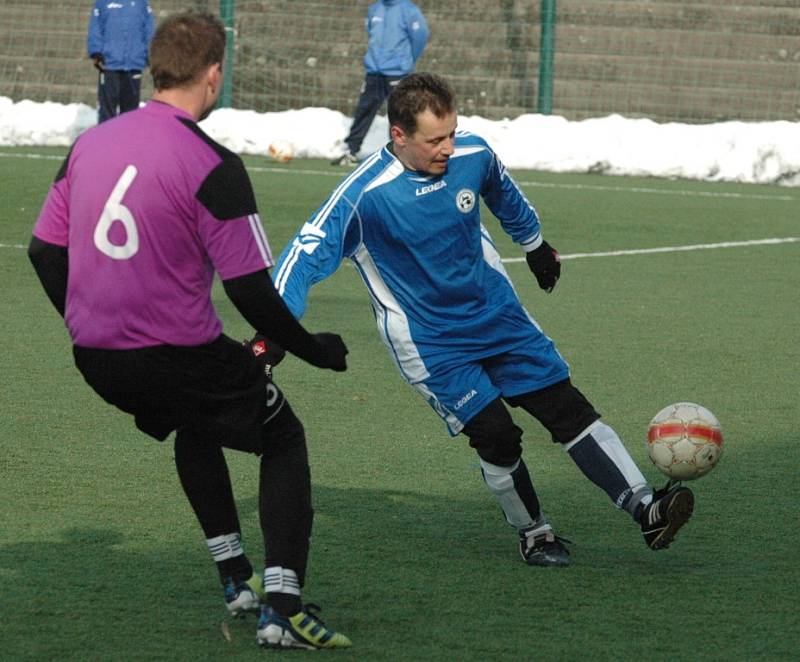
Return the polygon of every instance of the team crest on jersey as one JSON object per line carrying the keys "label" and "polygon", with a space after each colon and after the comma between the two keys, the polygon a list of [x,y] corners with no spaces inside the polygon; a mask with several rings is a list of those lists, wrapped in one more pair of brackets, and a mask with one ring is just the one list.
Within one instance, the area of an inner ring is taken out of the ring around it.
{"label": "team crest on jersey", "polygon": [[461,189],[456,196],[456,204],[459,211],[466,214],[472,210],[475,204],[476,198],[475,193],[469,189]]}

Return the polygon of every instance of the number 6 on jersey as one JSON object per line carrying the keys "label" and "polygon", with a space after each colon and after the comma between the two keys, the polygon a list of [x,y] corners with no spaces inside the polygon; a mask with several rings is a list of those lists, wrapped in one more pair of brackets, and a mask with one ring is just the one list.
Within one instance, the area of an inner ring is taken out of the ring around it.
{"label": "number 6 on jersey", "polygon": [[[139,248],[139,238],[135,220],[130,210],[122,203],[122,199],[138,173],[137,167],[128,165],[117,182],[111,194],[106,202],[94,233],[94,243],[99,250],[110,258],[118,260],[129,259],[137,253]],[[111,242],[108,235],[115,221],[120,221],[124,226],[126,234],[125,243],[120,245]]]}

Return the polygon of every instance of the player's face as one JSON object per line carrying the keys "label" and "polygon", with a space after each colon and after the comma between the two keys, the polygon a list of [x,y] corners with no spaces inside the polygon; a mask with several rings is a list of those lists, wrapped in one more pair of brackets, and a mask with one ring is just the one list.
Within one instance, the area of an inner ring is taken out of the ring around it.
{"label": "player's face", "polygon": [[417,116],[417,130],[412,134],[407,134],[399,126],[392,126],[391,131],[396,155],[407,168],[423,173],[434,175],[441,175],[446,171],[449,158],[454,152],[454,139],[457,122],[457,115],[455,111],[440,118],[429,110],[425,110]]}

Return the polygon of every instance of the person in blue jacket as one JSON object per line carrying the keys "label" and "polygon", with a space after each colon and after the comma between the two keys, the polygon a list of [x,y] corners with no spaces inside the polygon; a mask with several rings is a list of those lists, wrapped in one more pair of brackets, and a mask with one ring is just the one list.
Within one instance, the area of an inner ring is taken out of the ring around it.
{"label": "person in blue jacket", "polygon": [[551,293],[562,273],[558,253],[543,239],[538,214],[487,142],[477,135],[458,130],[454,94],[448,82],[435,74],[412,73],[397,85],[387,101],[391,141],[366,159],[342,181],[281,253],[274,276],[277,290],[298,320],[304,312],[309,288],[334,273],[344,258],[350,259],[367,287],[380,335],[398,371],[444,421],[451,435],[464,434],[479,456],[483,480],[519,536],[519,551],[526,564],[540,566],[568,565],[568,549],[545,517],[521,452],[522,430],[514,423],[507,406],[520,408],[538,420],[588,479],[602,489],[619,509],[627,511],[639,526],[649,549],[665,549],[692,514],[694,499],[690,489],[673,483],[654,492],[615,432],[572,383],[569,368],[551,340],[522,305],[480,215],[481,199],[522,252],[541,289]]}
{"label": "person in blue jacket", "polygon": [[393,88],[407,75],[414,71],[416,63],[422,54],[428,41],[429,31],[426,20],[420,9],[411,0],[380,0],[369,6],[366,21],[368,40],[367,51],[364,58],[365,75],[349,133],[345,140],[347,151],[332,161],[332,165],[353,165],[358,163],[358,153],[375,116]]}
{"label": "person in blue jacket", "polygon": [[95,0],[89,23],[87,42],[87,51],[99,73],[98,88],[98,124],[124,112],[135,109],[139,107],[142,70],[148,65],[148,47],[155,31],[155,20],[148,0]]}

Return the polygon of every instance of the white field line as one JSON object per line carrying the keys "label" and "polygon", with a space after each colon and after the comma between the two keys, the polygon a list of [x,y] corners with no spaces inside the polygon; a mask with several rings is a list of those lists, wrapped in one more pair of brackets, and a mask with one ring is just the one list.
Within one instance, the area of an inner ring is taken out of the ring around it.
{"label": "white field line", "polygon": [[[786,237],[730,242],[724,242],[678,246],[672,246],[599,252],[587,253],[560,254],[560,260],[600,257],[615,257],[646,254],[667,253],[742,247],[765,245],[774,245],[800,242],[800,237]],[[512,258],[502,258],[501,261],[506,264],[525,262],[525,257],[514,257]],[[25,249],[26,245],[0,243],[0,248]]]}
{"label": "white field line", "polygon": [[[662,189],[645,187],[606,186],[600,185],[566,184],[536,181],[529,181],[515,180],[519,186],[542,188],[619,192],[626,193],[672,195],[688,197],[698,197],[721,198],[768,200],[789,201],[794,201],[798,198],[788,195],[752,194],[732,192],[714,191],[696,191],[681,189]],[[299,170],[274,167],[249,166],[248,171],[267,173],[298,174],[342,177],[346,172],[317,171],[313,170]]]}
{"label": "white field line", "polygon": [[[649,248],[586,253],[558,254],[562,260],[597,257],[613,257],[635,255],[691,251],[764,245],[771,245],[800,242],[800,237],[784,237],[732,242],[724,242],[678,246],[672,246]],[[513,263],[526,261],[524,257],[502,258],[503,263]]]}
{"label": "white field line", "polygon": [[[635,187],[576,184],[566,184],[536,181],[525,181],[519,180],[517,184],[528,187],[615,192],[643,194],[674,195],[686,197],[698,197],[790,201],[798,200],[796,196],[781,194],[757,194],[717,191],[697,191],[682,189],[663,189],[648,187]],[[350,171],[344,169],[336,171],[327,170],[321,171],[306,169],[289,169],[282,167],[248,166],[249,171],[259,173],[275,173],[287,175],[311,175],[341,178]],[[51,160],[63,161],[64,155],[53,155],[30,153],[22,153],[0,152],[0,157]]]}

